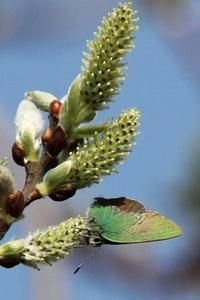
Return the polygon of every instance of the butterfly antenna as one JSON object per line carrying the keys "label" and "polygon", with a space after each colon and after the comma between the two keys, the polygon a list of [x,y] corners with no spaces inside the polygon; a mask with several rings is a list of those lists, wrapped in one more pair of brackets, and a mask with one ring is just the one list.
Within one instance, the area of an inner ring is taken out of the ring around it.
{"label": "butterfly antenna", "polygon": [[84,264],[88,262],[90,259],[94,257],[98,249],[95,249],[95,251],[93,251],[93,253],[88,257],[77,267],[73,273],[74,274],[75,274],[82,268]]}

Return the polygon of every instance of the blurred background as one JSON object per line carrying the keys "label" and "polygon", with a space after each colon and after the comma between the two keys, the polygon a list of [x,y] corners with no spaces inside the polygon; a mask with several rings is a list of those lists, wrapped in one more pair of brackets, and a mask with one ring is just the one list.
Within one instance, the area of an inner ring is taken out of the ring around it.
{"label": "blurred background", "polygon": [[[94,252],[90,247],[80,249],[51,267],[42,267],[40,272],[21,266],[8,270],[2,268],[0,273],[1,295],[7,299],[53,300],[58,299],[80,300],[91,299],[111,299],[120,300],[124,299],[145,300],[157,299],[194,300],[200,298],[200,235],[199,231],[200,221],[200,124],[199,120],[200,96],[200,2],[196,0],[134,0],[134,6],[140,18],[140,29],[136,34],[136,49],[125,58],[128,63],[128,76],[121,93],[108,110],[98,113],[98,120],[106,120],[111,117],[116,117],[124,108],[137,107],[142,111],[141,134],[137,139],[137,144],[133,152],[119,169],[119,173],[105,178],[101,184],[79,191],[76,196],[63,203],[56,203],[49,199],[41,200],[30,205],[25,211],[26,219],[11,228],[4,240],[23,237],[38,227],[43,228],[50,224],[55,224],[67,217],[84,214],[94,196],[113,197],[125,196],[136,199],[144,204],[146,208],[157,210],[176,221],[183,229],[184,235],[178,239],[140,245],[102,246],[75,276],[73,272],[82,261]],[[102,18],[108,11],[117,6],[118,1],[110,0],[84,0],[80,1],[54,0],[0,0],[0,7],[0,156],[10,157],[10,149],[15,138],[14,119],[16,109],[25,92],[31,90],[41,90],[50,92],[60,98],[66,93],[69,85],[80,70],[82,51],[86,51],[86,39],[91,39]],[[24,171],[10,163],[20,189],[24,180]]]}

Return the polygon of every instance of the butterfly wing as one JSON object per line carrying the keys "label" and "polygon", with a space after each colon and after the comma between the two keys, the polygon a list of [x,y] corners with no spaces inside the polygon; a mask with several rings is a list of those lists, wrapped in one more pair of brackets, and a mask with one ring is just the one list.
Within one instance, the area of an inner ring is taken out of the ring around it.
{"label": "butterfly wing", "polygon": [[171,220],[160,214],[156,212],[152,211],[146,211],[143,205],[137,201],[128,199],[124,197],[114,198],[109,199],[103,198],[95,198],[96,200],[91,206],[89,212],[89,217],[94,220],[101,230],[101,236],[106,240],[110,242],[117,243],[137,243],[169,239],[180,235],[182,232],[179,226]]}
{"label": "butterfly wing", "polygon": [[[156,241],[174,238],[182,234],[182,230],[180,228],[176,223],[164,216],[154,211],[147,211],[142,213],[135,224],[129,225],[121,231],[106,231],[101,234],[107,240],[111,242],[120,243],[138,243]],[[131,216],[127,215],[126,218],[132,218]]]}
{"label": "butterfly wing", "polygon": [[[102,198],[95,198],[96,201],[91,205],[89,212],[89,216],[92,220],[94,218],[96,224],[100,226],[102,230],[102,236],[107,233],[112,232],[121,232],[130,226],[136,224],[140,216],[141,212],[145,211],[143,205],[138,202],[133,200],[129,200],[124,197],[118,198],[108,198],[110,199]],[[126,213],[130,214],[131,218],[127,218]],[[126,208],[127,213],[124,212]]]}

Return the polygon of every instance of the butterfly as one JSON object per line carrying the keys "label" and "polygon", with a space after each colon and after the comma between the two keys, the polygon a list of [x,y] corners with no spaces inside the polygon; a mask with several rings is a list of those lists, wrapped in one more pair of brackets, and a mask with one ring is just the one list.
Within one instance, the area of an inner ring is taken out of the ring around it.
{"label": "butterfly", "polygon": [[88,210],[88,224],[90,231],[88,243],[94,246],[100,246],[103,244],[125,244],[149,242],[170,239],[182,235],[182,230],[178,225],[170,219],[155,211],[150,210],[146,210],[142,204],[135,200],[124,198],[126,197],[112,198],[105,198],[97,197]]}
{"label": "butterfly", "polygon": [[[114,198],[107,198],[97,197],[89,208],[86,235],[82,236],[83,245],[91,245],[95,247],[98,247],[104,244],[127,244],[149,242],[170,239],[182,235],[182,230],[175,222],[155,211],[145,210],[144,205],[135,200],[129,199],[124,197]],[[88,259],[87,259],[78,266],[74,272],[75,275],[81,268]]]}

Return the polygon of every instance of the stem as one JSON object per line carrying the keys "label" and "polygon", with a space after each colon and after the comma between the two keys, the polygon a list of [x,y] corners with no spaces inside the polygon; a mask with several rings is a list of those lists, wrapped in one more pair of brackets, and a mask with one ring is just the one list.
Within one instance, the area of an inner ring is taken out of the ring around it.
{"label": "stem", "polygon": [[38,161],[32,162],[28,162],[25,167],[26,171],[26,178],[25,183],[23,188],[23,192],[25,204],[25,206],[27,206],[32,202],[38,199],[42,198],[42,195],[37,191],[35,187],[37,183],[41,182],[44,175],[48,169],[54,165],[55,161],[56,160],[45,151],[40,160]]}

